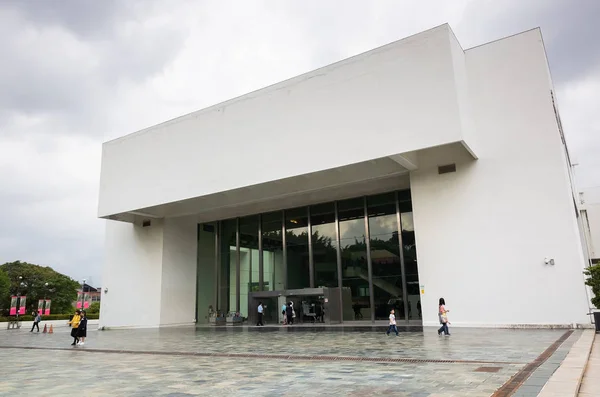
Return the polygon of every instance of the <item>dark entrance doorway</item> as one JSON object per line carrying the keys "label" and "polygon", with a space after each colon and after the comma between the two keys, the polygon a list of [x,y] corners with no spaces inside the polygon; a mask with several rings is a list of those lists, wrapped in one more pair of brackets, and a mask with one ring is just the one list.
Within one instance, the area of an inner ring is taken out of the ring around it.
{"label": "dark entrance doorway", "polygon": [[309,288],[302,289],[275,291],[265,291],[253,292],[249,294],[249,324],[256,324],[258,317],[258,305],[261,301],[266,307],[264,313],[265,324],[273,325],[282,323],[283,317],[281,313],[282,309],[282,305],[292,302],[296,316],[295,321],[297,324],[308,323],[317,323],[332,324],[341,323],[340,296],[338,288]]}

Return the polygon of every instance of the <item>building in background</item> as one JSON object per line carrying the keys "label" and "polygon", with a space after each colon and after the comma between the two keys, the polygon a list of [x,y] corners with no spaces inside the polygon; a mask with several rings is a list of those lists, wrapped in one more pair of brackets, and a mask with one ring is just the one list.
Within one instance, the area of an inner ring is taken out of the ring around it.
{"label": "building in background", "polygon": [[600,263],[600,187],[596,187],[583,190],[580,195],[581,203],[580,201],[585,241],[588,247],[589,257],[590,262],[594,264]]}
{"label": "building in background", "polygon": [[[86,307],[85,302],[87,302],[87,306],[91,305],[91,303],[96,302],[101,302],[101,287],[96,288],[89,285],[85,283],[82,288],[77,289],[77,297],[78,297],[77,301],[73,302],[73,307],[78,307],[77,304],[83,302]],[[83,301],[82,298],[82,289],[83,291]]]}
{"label": "building in background", "polygon": [[391,307],[400,310],[399,321],[430,326],[438,324],[437,301],[442,296],[451,308],[454,326],[510,326],[588,323],[589,300],[582,272],[587,263],[578,202],[540,29],[535,29],[464,51],[448,25],[444,25],[243,96],[103,144],[99,216],[107,221],[101,327],[148,327],[209,322],[209,309],[252,317],[258,300],[269,303],[266,318],[276,322],[281,302],[295,300],[297,310],[309,314],[324,306],[328,322],[385,320]]}

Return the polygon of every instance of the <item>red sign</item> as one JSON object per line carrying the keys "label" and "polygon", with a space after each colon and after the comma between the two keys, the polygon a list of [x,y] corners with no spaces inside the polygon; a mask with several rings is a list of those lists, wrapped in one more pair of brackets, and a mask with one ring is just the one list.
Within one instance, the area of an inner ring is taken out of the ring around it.
{"label": "red sign", "polygon": [[26,296],[21,296],[20,299],[20,304],[19,313],[20,315],[24,315],[25,313],[26,307]]}
{"label": "red sign", "polygon": [[76,308],[78,309],[82,309],[81,292],[77,292],[77,297]]}
{"label": "red sign", "polygon": [[45,310],[44,315],[50,315],[51,300],[46,300],[45,303]]}
{"label": "red sign", "polygon": [[43,314],[44,302],[43,298],[38,301],[38,314],[41,315]]}
{"label": "red sign", "polygon": [[17,314],[17,296],[11,296],[11,303],[9,315],[14,316]]}
{"label": "red sign", "polygon": [[84,309],[88,309],[90,305],[89,298],[90,300],[90,294],[86,293],[84,295]]}

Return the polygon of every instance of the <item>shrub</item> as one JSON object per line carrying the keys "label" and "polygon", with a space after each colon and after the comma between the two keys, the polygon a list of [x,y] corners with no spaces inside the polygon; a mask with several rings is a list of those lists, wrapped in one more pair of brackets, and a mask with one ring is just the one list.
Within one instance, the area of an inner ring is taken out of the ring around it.
{"label": "shrub", "polygon": [[591,302],[596,308],[600,309],[600,263],[595,265],[591,266],[584,271],[584,273],[587,277],[586,281],[586,285],[590,286],[595,296],[592,298]]}

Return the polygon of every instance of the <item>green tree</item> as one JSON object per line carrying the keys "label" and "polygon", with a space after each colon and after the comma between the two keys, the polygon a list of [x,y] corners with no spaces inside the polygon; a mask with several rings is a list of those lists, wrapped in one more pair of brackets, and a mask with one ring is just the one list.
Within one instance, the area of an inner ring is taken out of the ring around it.
{"label": "green tree", "polygon": [[586,281],[586,285],[590,286],[595,296],[591,301],[596,308],[600,309],[600,264],[596,264],[586,269],[584,273],[587,277]]}
{"label": "green tree", "polygon": [[92,302],[88,310],[87,311],[88,314],[98,314],[100,311],[100,302]]}
{"label": "green tree", "polygon": [[5,271],[0,268],[0,315],[4,310],[10,306],[10,280],[8,276]]}
{"label": "green tree", "polygon": [[[69,277],[57,272],[50,267],[44,267],[24,262],[16,261],[17,262],[6,263],[0,266],[0,270],[7,274],[10,282],[9,290],[9,294],[14,294],[27,295],[26,311],[29,313],[37,311],[38,299],[52,299],[52,304],[51,309],[53,314],[66,313],[70,313],[73,309],[72,304],[77,298],[77,291],[79,284]],[[5,303],[3,302],[3,306],[8,306],[9,302]]]}

